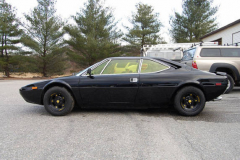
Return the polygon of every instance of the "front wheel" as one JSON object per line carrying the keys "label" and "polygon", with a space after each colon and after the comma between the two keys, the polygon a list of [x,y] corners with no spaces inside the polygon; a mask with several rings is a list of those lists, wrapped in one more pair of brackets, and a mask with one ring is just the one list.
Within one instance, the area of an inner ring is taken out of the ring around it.
{"label": "front wheel", "polygon": [[45,93],[43,101],[45,109],[51,114],[55,116],[63,116],[71,112],[74,106],[74,100],[71,94],[65,88],[61,87],[52,87]]}
{"label": "front wheel", "polygon": [[202,91],[199,89],[195,87],[185,87],[178,91],[177,93],[174,100],[174,107],[181,115],[188,116],[193,116],[197,115],[204,109],[205,105],[205,97]]}

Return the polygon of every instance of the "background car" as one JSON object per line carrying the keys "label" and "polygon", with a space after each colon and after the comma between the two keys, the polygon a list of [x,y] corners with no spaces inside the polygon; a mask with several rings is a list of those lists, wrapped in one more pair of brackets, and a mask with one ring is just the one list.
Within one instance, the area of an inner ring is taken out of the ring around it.
{"label": "background car", "polygon": [[223,94],[227,86],[227,78],[224,73],[219,73],[215,74],[194,69],[192,67],[169,60],[163,59],[140,57],[117,57],[113,58],[108,58],[87,68],[74,76],[58,78],[41,82],[35,83],[25,86],[20,89],[20,93],[27,102],[39,104],[43,104],[49,113],[56,116],[69,114],[75,105],[77,105],[83,108],[141,108],[157,108],[170,105],[174,105],[175,108],[181,115],[192,116],[199,114],[203,110],[206,101],[210,101],[222,94]]}
{"label": "background car", "polygon": [[183,53],[183,57],[181,61],[181,63],[183,63],[193,67],[194,68],[205,71],[213,72],[223,72],[227,73],[228,81],[228,85],[227,89],[225,93],[230,93],[235,85],[238,86],[240,85],[240,46],[224,46],[212,45],[213,41],[212,43],[205,45],[204,44],[196,46],[184,51]]}

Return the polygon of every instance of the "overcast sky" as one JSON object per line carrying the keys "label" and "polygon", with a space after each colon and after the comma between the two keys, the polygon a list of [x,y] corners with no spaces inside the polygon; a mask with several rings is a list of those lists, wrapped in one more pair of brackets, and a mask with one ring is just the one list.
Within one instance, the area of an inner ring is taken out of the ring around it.
{"label": "overcast sky", "polygon": [[[122,25],[128,25],[128,19],[132,13],[136,11],[135,5],[140,2],[150,5],[154,7],[154,11],[160,13],[159,19],[163,23],[164,27],[161,30],[161,34],[167,42],[171,43],[171,39],[168,31],[170,26],[169,23],[169,19],[170,15],[173,15],[174,11],[181,12],[182,10],[182,0],[105,0],[105,6],[108,6],[114,9],[114,14],[115,18],[119,21],[118,27],[124,31]],[[217,15],[217,21],[220,27],[224,26],[236,20],[240,19],[240,0],[214,0],[213,6],[220,6],[218,11],[216,15]],[[57,0],[56,8],[57,10],[57,14],[63,18],[68,20],[71,15],[75,15],[76,12],[79,12],[80,9],[87,0]],[[18,17],[23,17],[23,13],[29,13],[31,9],[33,9],[37,4],[37,0],[5,0],[17,9]]]}

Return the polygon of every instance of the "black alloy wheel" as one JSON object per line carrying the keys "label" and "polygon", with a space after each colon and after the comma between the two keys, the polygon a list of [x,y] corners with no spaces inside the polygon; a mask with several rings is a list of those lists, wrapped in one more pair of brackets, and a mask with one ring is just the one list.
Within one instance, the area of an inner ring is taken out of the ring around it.
{"label": "black alloy wheel", "polygon": [[51,109],[54,109],[60,111],[64,109],[65,107],[65,97],[60,93],[54,93],[50,96],[49,101],[49,106],[53,108]]}
{"label": "black alloy wheel", "polygon": [[52,87],[45,93],[43,101],[45,109],[51,114],[55,116],[63,116],[71,112],[74,106],[74,100],[72,96],[65,88],[61,87]]}
{"label": "black alloy wheel", "polygon": [[186,87],[184,88],[183,88],[179,91],[177,93],[175,97],[174,104],[175,109],[182,115],[187,116],[194,116],[198,114],[204,109],[205,105],[205,97],[202,91],[199,89],[195,87]]}
{"label": "black alloy wheel", "polygon": [[195,94],[191,93],[186,93],[188,94],[183,95],[181,101],[181,105],[183,109],[188,111],[197,109],[200,104],[201,100],[200,102],[200,97]]}

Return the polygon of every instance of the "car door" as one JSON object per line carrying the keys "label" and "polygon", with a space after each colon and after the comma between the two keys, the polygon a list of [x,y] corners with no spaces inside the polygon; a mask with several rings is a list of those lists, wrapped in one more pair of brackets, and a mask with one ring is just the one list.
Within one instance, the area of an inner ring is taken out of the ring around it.
{"label": "car door", "polygon": [[[93,74],[91,77],[86,75],[80,77],[79,88],[82,99],[85,104],[90,104],[94,105],[98,104],[106,104],[129,103],[134,103],[138,88],[139,80],[139,66],[140,58],[134,59],[112,59],[103,63],[97,67],[92,69]],[[98,71],[101,70],[101,72]]]}
{"label": "car door", "polygon": [[174,91],[178,83],[175,78],[171,78],[171,77],[175,76],[168,71],[174,70],[171,67],[159,61],[150,59],[143,59],[140,74],[139,86],[139,90],[136,99],[136,104],[139,105],[144,104],[147,106],[158,106],[158,108],[160,104],[164,104],[169,102],[170,94]]}

